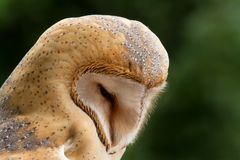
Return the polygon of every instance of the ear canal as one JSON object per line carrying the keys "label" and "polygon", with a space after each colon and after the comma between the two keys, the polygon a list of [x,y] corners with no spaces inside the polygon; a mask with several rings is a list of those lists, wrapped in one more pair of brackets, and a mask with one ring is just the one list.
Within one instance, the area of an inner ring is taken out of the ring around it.
{"label": "ear canal", "polygon": [[109,90],[108,92],[101,84],[97,85],[99,86],[100,92],[103,97],[109,102],[110,102],[111,106],[115,105],[114,104],[115,99],[114,101],[115,98],[113,97],[115,96],[110,93],[109,94]]}

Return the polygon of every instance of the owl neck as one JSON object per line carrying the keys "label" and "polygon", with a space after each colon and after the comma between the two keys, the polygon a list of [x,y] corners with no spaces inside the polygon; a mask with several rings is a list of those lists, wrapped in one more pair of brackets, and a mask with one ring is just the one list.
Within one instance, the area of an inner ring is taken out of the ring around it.
{"label": "owl neck", "polygon": [[73,78],[74,79],[77,63],[72,59],[78,59],[69,53],[68,54],[64,52],[59,53],[56,51],[47,54],[46,52],[34,52],[31,50],[23,59],[17,67],[12,73],[7,80],[3,85],[0,90],[0,97],[9,97],[9,107],[15,108],[18,107],[23,112],[27,111],[30,112],[37,109],[44,109],[44,106],[51,105],[52,98],[55,100],[61,97],[61,94],[70,94],[71,86]]}

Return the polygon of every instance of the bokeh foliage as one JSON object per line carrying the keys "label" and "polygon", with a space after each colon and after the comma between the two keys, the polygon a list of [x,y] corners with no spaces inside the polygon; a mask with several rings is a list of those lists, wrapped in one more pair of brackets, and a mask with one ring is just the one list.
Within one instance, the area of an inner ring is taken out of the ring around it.
{"label": "bokeh foliage", "polygon": [[140,20],[149,27],[152,31],[158,35],[169,53],[170,63],[168,86],[165,93],[159,98],[156,108],[143,133],[141,133],[136,143],[130,146],[123,160],[130,160],[233,160],[240,160],[240,154],[240,51],[240,0],[184,0],[180,1],[176,0],[124,0],[120,1],[104,0],[73,1],[57,0],[0,0],[0,83],[1,85],[25,54],[31,47],[44,30],[59,20],[68,17],[76,17],[91,14],[104,14],[117,15],[132,19]]}

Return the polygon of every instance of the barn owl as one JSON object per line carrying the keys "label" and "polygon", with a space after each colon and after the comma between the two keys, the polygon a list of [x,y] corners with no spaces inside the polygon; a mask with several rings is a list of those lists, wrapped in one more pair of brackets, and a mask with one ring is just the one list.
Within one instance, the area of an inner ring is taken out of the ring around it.
{"label": "barn owl", "polygon": [[31,159],[38,160],[120,160],[129,144],[133,143],[142,127],[145,123],[155,98],[165,86],[168,72],[169,61],[167,53],[160,41],[146,26],[139,22],[116,16],[96,15],[91,15],[75,18],[68,18],[58,22],[44,32],[15,69],[0,89],[0,160],[27,160]]}

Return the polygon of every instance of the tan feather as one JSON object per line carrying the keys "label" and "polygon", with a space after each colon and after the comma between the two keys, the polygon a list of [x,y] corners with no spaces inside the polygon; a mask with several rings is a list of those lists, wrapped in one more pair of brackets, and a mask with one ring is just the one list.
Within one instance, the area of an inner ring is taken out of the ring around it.
{"label": "tan feather", "polygon": [[37,41],[0,89],[0,159],[14,158],[27,159],[33,158],[44,159],[99,159],[103,160],[120,159],[127,145],[133,142],[147,116],[154,95],[160,91],[167,78],[169,61],[167,53],[160,41],[148,28],[138,21],[131,21],[122,17],[95,15],[65,19],[50,27]]}

